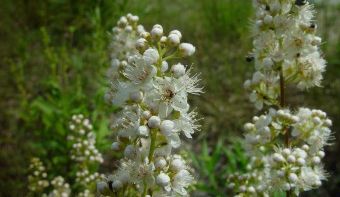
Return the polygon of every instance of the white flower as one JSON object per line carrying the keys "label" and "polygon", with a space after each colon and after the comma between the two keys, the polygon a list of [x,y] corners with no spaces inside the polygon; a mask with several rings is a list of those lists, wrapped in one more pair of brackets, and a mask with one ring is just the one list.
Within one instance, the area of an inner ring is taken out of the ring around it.
{"label": "white flower", "polygon": [[175,174],[175,175],[173,178],[172,185],[172,189],[176,192],[181,195],[186,195],[188,194],[186,190],[187,187],[193,183],[194,179],[192,175],[186,170],[182,170]]}
{"label": "white flower", "polygon": [[156,99],[160,100],[159,111],[159,115],[160,113],[162,117],[167,117],[173,110],[174,109],[178,111],[187,111],[189,107],[188,103],[187,102],[187,93],[183,87],[179,80],[178,80],[174,78],[166,77],[164,78],[158,78],[156,79],[154,84],[157,91],[155,95],[156,95]]}
{"label": "white flower", "polygon": [[175,130],[178,131],[182,131],[187,138],[192,138],[192,134],[196,133],[194,132],[200,129],[200,125],[196,123],[198,122],[197,116],[197,112],[196,111],[192,111],[189,113],[181,113],[179,119],[174,120],[175,124]]}
{"label": "white flower", "polygon": [[[152,196],[167,196],[187,194],[186,188],[193,183],[193,178],[186,169],[190,169],[181,157],[172,155],[173,149],[181,146],[181,140],[179,135],[182,130],[188,138],[199,128],[196,117],[196,112],[189,112],[188,94],[198,94],[202,92],[202,88],[198,86],[199,74],[191,75],[190,70],[180,63],[173,65],[170,70],[167,60],[171,62],[173,58],[178,58],[192,55],[195,51],[195,47],[187,43],[179,44],[182,36],[178,30],[171,31],[168,36],[164,36],[163,27],[155,24],[149,33],[142,27],[137,24],[138,19],[129,13],[125,18],[123,17],[114,31],[114,36],[112,45],[113,53],[111,58],[114,59],[114,67],[109,75],[112,86],[110,92],[106,94],[106,98],[111,99],[115,105],[119,106],[121,110],[116,114],[114,122],[111,126],[117,139],[112,145],[112,149],[124,151],[124,157],[119,161],[120,165],[113,175],[107,178],[106,184],[110,186],[111,190],[102,192],[103,195],[112,194],[112,190],[119,193],[126,186],[138,192],[145,190],[152,191]],[[81,142],[80,148],[84,146]]]}
{"label": "white flower", "polygon": [[131,58],[128,65],[123,72],[123,75],[130,80],[134,84],[129,87],[131,89],[137,88],[136,85],[145,86],[145,84],[147,88],[147,83],[150,82],[157,72],[157,69],[146,60],[140,56],[136,55]]}

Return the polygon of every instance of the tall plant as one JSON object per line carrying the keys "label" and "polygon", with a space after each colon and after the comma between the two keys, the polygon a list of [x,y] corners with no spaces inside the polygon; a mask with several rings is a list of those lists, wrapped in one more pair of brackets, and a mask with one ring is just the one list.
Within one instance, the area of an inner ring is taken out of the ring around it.
{"label": "tall plant", "polygon": [[315,86],[321,86],[322,74],[325,70],[326,62],[320,53],[319,46],[322,42],[320,37],[316,36],[317,25],[312,21],[315,12],[311,4],[303,0],[254,0],[253,3],[256,10],[255,17],[253,21],[253,42],[254,48],[247,60],[250,61],[254,60],[256,71],[251,79],[246,81],[244,85],[246,89],[250,91],[250,99],[258,110],[263,109],[264,114],[254,117],[252,123],[245,123],[245,141],[251,161],[248,167],[249,171],[245,174],[237,173],[229,177],[229,188],[233,190],[236,196],[272,196],[274,192],[283,191],[288,196],[296,196],[305,191],[319,187],[326,176],[321,159],[325,156],[324,146],[329,144],[331,133],[330,127],[332,123],[324,111],[302,107],[297,109],[290,109],[286,103],[285,94],[287,87],[295,86],[302,91]]}
{"label": "tall plant", "polygon": [[103,182],[98,183],[97,188],[102,195],[119,196],[159,196],[188,195],[188,188],[194,181],[192,170],[187,164],[185,158],[178,154],[174,154],[173,149],[177,149],[181,146],[180,133],[184,134],[188,138],[192,138],[192,134],[199,129],[195,111],[189,111],[189,105],[187,99],[188,94],[198,94],[202,92],[202,88],[198,86],[199,79],[197,74],[191,74],[192,69],[179,62],[181,58],[192,56],[196,48],[190,43],[181,43],[182,34],[177,30],[173,30],[165,37],[162,25],[154,25],[150,32],[145,31],[142,25],[138,25],[138,17],[129,14],[120,18],[117,25],[113,30],[112,55],[112,67],[109,74],[112,89],[107,93],[107,99],[114,105],[120,107],[121,111],[117,116],[112,127],[115,132],[116,140],[112,145],[113,151],[122,151],[124,155],[117,170]]}

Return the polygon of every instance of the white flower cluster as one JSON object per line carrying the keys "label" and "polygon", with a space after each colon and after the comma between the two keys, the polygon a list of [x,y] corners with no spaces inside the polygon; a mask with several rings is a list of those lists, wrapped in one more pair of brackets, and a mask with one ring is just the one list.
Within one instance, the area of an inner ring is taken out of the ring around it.
{"label": "white flower cluster", "polygon": [[247,60],[255,60],[255,72],[252,79],[245,82],[245,87],[252,92],[250,99],[258,109],[262,109],[263,104],[275,105],[276,101],[279,96],[279,77],[281,72],[287,83],[294,84],[301,89],[307,89],[314,86],[320,86],[322,78],[322,74],[325,70],[326,62],[320,54],[319,45],[322,43],[321,38],[315,35],[317,27],[313,20],[314,11],[312,6],[307,1],[301,0],[253,0],[256,11],[253,28],[254,40],[253,42],[254,48]]}
{"label": "white flower cluster", "polygon": [[49,182],[47,178],[46,168],[45,168],[43,164],[40,160],[39,158],[32,158],[31,161],[29,168],[30,174],[28,177],[29,186],[29,190],[35,193],[36,192],[42,192],[45,188],[49,186]]}
{"label": "white flower cluster", "polygon": [[[305,108],[300,108],[296,113],[292,113],[287,109],[281,110],[270,109],[268,114],[253,118],[253,123],[246,123],[245,128],[246,132],[245,136],[245,140],[247,147],[247,153],[252,156],[252,160],[250,164],[251,173],[243,175],[234,175],[230,177],[230,187],[235,187],[235,179],[240,179],[237,180],[239,184],[235,190],[241,192],[245,192],[246,184],[240,184],[241,180],[247,180],[246,183],[251,183],[249,187],[255,187],[254,192],[285,190],[283,191],[293,190],[296,192],[309,190],[320,186],[322,181],[326,178],[321,161],[325,154],[323,148],[328,142],[331,136],[331,131],[329,128],[332,124],[331,120],[327,118],[325,113],[319,110],[312,110]],[[289,147],[279,147],[277,146],[289,129],[290,131]]]}
{"label": "white flower cluster", "polygon": [[[116,32],[118,34],[131,26],[130,36],[124,38],[135,40],[135,48],[128,52],[126,56],[119,57],[114,52],[114,65],[117,69],[109,71],[116,73],[110,74],[112,87],[108,97],[113,104],[122,109],[112,127],[115,132],[117,140],[112,144],[113,151],[122,151],[124,155],[119,168],[112,176],[108,177],[106,182],[100,182],[97,186],[102,195],[108,192],[124,195],[125,190],[130,186],[143,195],[164,196],[188,195],[187,189],[194,181],[190,168],[180,155],[172,155],[172,149],[181,146],[180,134],[182,133],[188,138],[192,138],[192,134],[201,127],[197,124],[197,112],[189,111],[188,94],[198,94],[202,93],[202,88],[198,86],[199,76],[190,74],[192,70],[177,60],[181,58],[193,55],[195,48],[191,43],[181,43],[182,35],[178,30],[173,30],[166,36],[161,25],[154,25],[151,31],[147,32],[139,25],[130,25],[130,18],[135,17],[129,14],[119,20]],[[129,41],[115,40],[115,42],[125,43]]]}
{"label": "white flower cluster", "polygon": [[94,165],[99,164],[103,162],[103,158],[101,154],[96,147],[96,140],[95,135],[93,131],[93,127],[89,119],[82,114],[73,115],[69,127],[72,132],[67,138],[72,145],[72,148],[70,152],[71,156],[70,155],[71,159],[75,161],[75,165],[77,169],[75,182],[82,187],[83,191],[78,194],[79,197],[86,197],[93,196],[94,193],[89,191],[89,186],[97,181],[103,179],[103,175],[99,174],[98,172],[94,172],[90,168]]}
{"label": "white flower cluster", "polygon": [[252,122],[244,124],[246,151],[251,159],[246,173],[235,173],[228,178],[229,188],[233,190],[236,196],[272,196],[274,192],[283,191],[289,196],[297,195],[301,192],[319,187],[326,178],[321,160],[325,155],[324,146],[328,145],[331,138],[331,130],[332,122],[323,111],[304,108],[292,110],[285,107],[285,84],[294,84],[299,88],[304,89],[314,86],[319,86],[325,67],[325,61],[321,58],[318,47],[322,40],[315,35],[316,25],[312,22],[313,14],[312,6],[306,1],[300,0],[254,0],[256,11],[256,18],[254,26],[254,33],[255,37],[253,53],[249,60],[254,59],[256,71],[252,79],[245,82],[245,88],[251,90],[250,99],[257,109],[262,109],[265,104],[273,107],[260,116],[255,116]]}
{"label": "white flower cluster", "polygon": [[[68,141],[72,144],[70,152],[70,158],[75,162],[74,167],[77,171],[74,178],[75,183],[71,188],[69,184],[65,182],[64,178],[60,176],[55,177],[50,183],[47,178],[47,174],[42,162],[37,158],[33,158],[31,162],[30,169],[33,172],[29,176],[29,188],[32,193],[48,197],[67,197],[71,195],[71,189],[78,188],[74,192],[73,190],[72,196],[83,197],[95,197],[95,192],[90,190],[98,180],[102,180],[104,176],[96,172],[93,172],[95,165],[103,162],[102,156],[95,146],[95,135],[92,131],[93,127],[89,120],[81,114],[77,115],[73,115],[68,128],[73,132],[67,136]],[[46,193],[45,189],[50,185],[54,188],[52,191]]]}
{"label": "white flower cluster", "polygon": [[50,197],[69,197],[71,193],[70,185],[69,184],[65,182],[64,178],[60,176],[56,176],[51,182],[51,186],[52,185],[54,189],[47,195],[43,195],[43,196]]}
{"label": "white flower cluster", "polygon": [[71,153],[71,159],[77,162],[81,163],[88,162],[92,163],[94,162],[101,163],[103,162],[103,158],[101,153],[99,152],[95,146],[96,140],[95,135],[92,130],[93,128],[92,124],[90,123],[89,119],[86,118],[81,114],[77,115],[73,115],[72,117],[72,121],[69,126],[70,129],[73,133],[68,136],[67,139],[71,142],[72,146]]}

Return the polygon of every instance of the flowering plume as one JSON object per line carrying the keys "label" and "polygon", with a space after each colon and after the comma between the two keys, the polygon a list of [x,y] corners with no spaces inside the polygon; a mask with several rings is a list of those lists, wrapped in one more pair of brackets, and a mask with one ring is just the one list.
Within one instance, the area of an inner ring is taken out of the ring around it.
{"label": "flowering plume", "polygon": [[[202,93],[202,88],[198,86],[199,78],[198,74],[192,74],[192,69],[179,62],[180,58],[191,56],[195,51],[195,47],[188,43],[181,43],[182,35],[178,30],[173,30],[166,36],[161,25],[154,25],[150,32],[145,31],[143,26],[137,24],[138,17],[129,14],[120,18],[113,32],[113,41],[112,46],[120,46],[119,48],[113,47],[112,57],[112,67],[109,72],[111,88],[106,97],[111,103],[122,108],[112,127],[115,132],[116,140],[112,145],[113,151],[123,151],[124,157],[120,162],[118,170],[104,182],[99,182],[97,186],[99,192],[105,195],[115,194],[124,196],[131,192],[137,192],[143,196],[149,195],[156,196],[173,196],[177,195],[184,196],[188,195],[188,188],[194,181],[192,170],[182,156],[173,154],[172,150],[180,147],[181,143],[180,137],[181,133],[188,138],[191,138],[193,133],[199,129],[196,111],[191,111],[187,100],[188,94],[198,94]],[[130,43],[136,43],[132,48]]]}
{"label": "flowering plume", "polygon": [[254,60],[256,71],[251,80],[248,80],[244,83],[247,90],[251,91],[250,100],[255,103],[256,108],[262,109],[263,104],[272,105],[278,105],[277,100],[280,94],[279,80],[281,72],[286,84],[292,84],[303,90],[316,86],[321,86],[322,74],[325,70],[326,62],[322,57],[320,53],[319,46],[322,42],[320,37],[316,36],[317,25],[314,23],[313,18],[315,12],[312,5],[303,0],[254,0],[254,6],[256,9],[255,18],[253,24],[254,48],[247,60]]}
{"label": "flowering plume", "polygon": [[[81,114],[71,116],[73,117],[69,125],[70,133],[67,138],[71,145],[70,155],[70,159],[74,161],[73,167],[76,171],[74,179],[74,184],[70,186],[62,176],[58,176],[49,181],[48,179],[48,175],[45,168],[39,158],[32,158],[31,163],[29,168],[31,172],[28,178],[29,182],[29,189],[33,195],[34,194],[51,197],[66,197],[70,196],[85,197],[94,197],[96,192],[92,191],[97,180],[101,180],[103,176],[94,171],[94,167],[103,161],[102,155],[95,146],[95,135],[92,131],[93,127],[89,120]],[[52,186],[52,190],[48,191],[48,186]]]}
{"label": "flowering plume", "polygon": [[332,121],[328,119],[326,113],[320,110],[304,108],[290,109],[285,106],[285,84],[291,84],[302,90],[321,85],[322,75],[327,64],[320,54],[319,46],[321,42],[321,38],[315,35],[316,25],[313,21],[314,10],[312,5],[303,0],[253,0],[256,11],[253,27],[254,41],[254,48],[247,60],[250,61],[254,60],[256,71],[253,75],[252,79],[245,82],[245,88],[250,91],[250,99],[258,110],[269,105],[268,111],[259,116],[255,116],[252,122],[244,124],[246,149],[251,159],[248,168],[248,172],[243,174],[239,173],[233,174],[228,178],[229,188],[233,190],[236,196],[272,196],[275,191],[285,191],[287,196],[296,196],[301,192],[319,187],[326,178],[321,160],[325,155],[324,146],[328,145],[331,137],[331,129]]}

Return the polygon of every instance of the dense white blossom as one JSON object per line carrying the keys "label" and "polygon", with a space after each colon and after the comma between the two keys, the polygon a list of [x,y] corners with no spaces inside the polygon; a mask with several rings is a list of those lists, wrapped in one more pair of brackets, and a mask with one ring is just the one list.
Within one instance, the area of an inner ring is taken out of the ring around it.
{"label": "dense white blossom", "polygon": [[[95,191],[93,191],[94,184],[99,180],[103,179],[104,176],[96,172],[94,167],[103,162],[103,157],[96,147],[96,142],[95,135],[93,131],[93,126],[88,118],[86,118],[83,114],[73,115],[69,125],[70,134],[66,137],[70,146],[70,158],[73,162],[71,168],[77,170],[72,178],[75,183],[71,187],[62,176],[54,177],[50,182],[48,179],[46,170],[39,158],[34,158],[31,160],[30,169],[32,171],[29,176],[29,188],[33,195],[35,194],[47,197],[67,197],[71,196],[84,197],[95,197]],[[51,191],[46,188],[49,186],[53,187]],[[70,191],[76,188],[77,191]]]}
{"label": "dense white blossom", "polygon": [[[168,36],[161,25],[154,25],[150,32],[145,31],[140,32],[134,27],[138,24],[132,24],[132,30],[128,32],[125,31],[120,18],[113,36],[113,41],[128,44],[131,40],[135,40],[135,47],[122,46],[125,55],[118,56],[119,49],[112,56],[118,68],[110,71],[109,78],[111,87],[107,94],[110,102],[121,109],[117,114],[111,126],[117,139],[112,145],[113,150],[122,152],[124,157],[120,160],[118,169],[104,181],[97,184],[98,191],[105,196],[109,193],[118,193],[124,195],[128,187],[132,186],[136,192],[146,195],[152,192],[152,196],[188,196],[188,187],[194,183],[193,172],[182,156],[172,154],[172,150],[181,147],[180,133],[189,138],[200,128],[198,124],[197,113],[189,110],[188,94],[202,94],[202,89],[198,84],[200,80],[198,74],[192,74],[192,69],[180,62],[180,58],[193,55],[195,48],[191,43],[181,43],[182,34],[177,30],[171,31]],[[125,35],[124,40],[119,40],[123,31]],[[114,42],[112,46],[119,45]],[[122,22],[127,24],[128,20]]]}
{"label": "dense white blossom", "polygon": [[317,86],[321,86],[322,74],[325,70],[326,62],[320,53],[319,46],[321,42],[321,38],[315,35],[316,27],[313,20],[314,12],[313,7],[307,1],[299,0],[253,0],[256,11],[253,26],[254,41],[253,42],[254,48],[247,61],[255,60],[255,72],[252,78],[245,82],[244,86],[250,93],[250,100],[258,110],[271,106],[260,115],[254,116],[252,121],[244,125],[245,132],[244,136],[246,152],[250,158],[246,173],[234,173],[228,177],[228,187],[237,196],[273,196],[276,191],[286,191],[288,196],[292,195],[297,196],[299,193],[320,187],[327,176],[322,164],[321,159],[325,156],[324,147],[329,144],[332,137],[330,129],[332,122],[323,111],[301,107],[295,110],[287,108],[285,104],[285,93],[287,84],[291,84],[302,90]]}
{"label": "dense white blossom", "polygon": [[313,6],[306,2],[300,5],[296,4],[297,0],[274,0],[270,1],[266,0],[253,0],[256,9],[255,18],[253,24],[253,33],[254,39],[253,44],[254,48],[247,60],[255,60],[255,68],[257,73],[261,73],[261,77],[254,81],[254,79],[247,81],[247,86],[251,93],[251,101],[255,103],[258,109],[262,109],[263,104],[270,105],[276,105],[275,101],[279,96],[279,76],[281,71],[287,83],[293,84],[300,89],[307,89],[316,86],[321,86],[322,74],[325,70],[326,62],[323,58],[319,49],[319,45],[322,44],[321,38],[316,35],[316,26],[313,20],[314,16]]}

